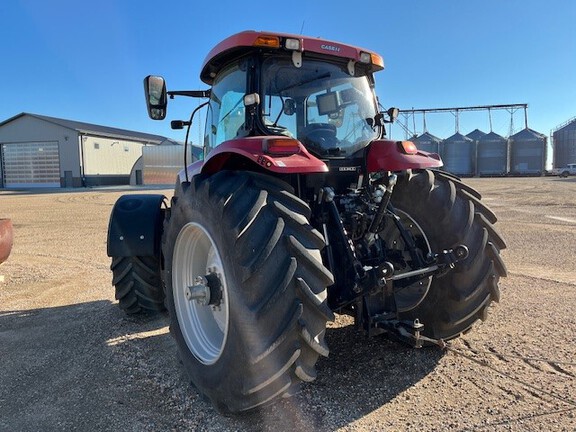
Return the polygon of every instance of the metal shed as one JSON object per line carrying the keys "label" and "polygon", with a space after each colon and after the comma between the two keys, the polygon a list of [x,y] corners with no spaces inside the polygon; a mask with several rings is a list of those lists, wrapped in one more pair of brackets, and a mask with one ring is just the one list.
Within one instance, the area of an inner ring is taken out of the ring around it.
{"label": "metal shed", "polygon": [[128,184],[131,169],[135,162],[141,155],[143,146],[156,145],[163,141],[164,137],[133,131],[28,113],[21,113],[0,123],[0,187],[10,188],[53,187],[73,187]]}

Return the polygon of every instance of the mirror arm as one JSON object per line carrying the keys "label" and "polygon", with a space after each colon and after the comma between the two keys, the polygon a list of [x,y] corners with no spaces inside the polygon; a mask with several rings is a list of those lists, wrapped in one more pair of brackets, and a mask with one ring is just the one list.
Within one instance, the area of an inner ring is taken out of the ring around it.
{"label": "mirror arm", "polygon": [[174,99],[174,96],[184,96],[188,97],[205,98],[209,98],[211,93],[210,90],[201,90],[193,91],[195,90],[191,91],[168,91],[167,93],[170,98],[170,99]]}
{"label": "mirror arm", "polygon": [[184,128],[184,126],[190,126],[192,122],[180,120],[172,120],[171,123],[171,129],[176,130],[180,130]]}

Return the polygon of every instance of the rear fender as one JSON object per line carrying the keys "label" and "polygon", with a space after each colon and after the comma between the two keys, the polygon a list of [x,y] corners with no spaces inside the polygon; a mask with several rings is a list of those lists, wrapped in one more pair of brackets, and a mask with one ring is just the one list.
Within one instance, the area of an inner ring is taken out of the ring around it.
{"label": "rear fender", "polygon": [[150,256],[160,256],[160,242],[163,228],[164,210],[161,206],[166,199],[165,195],[149,194],[122,195],[116,202],[111,213],[108,230],[107,253],[109,257]]}
{"label": "rear fender", "polygon": [[[211,174],[226,169],[246,169],[247,162],[257,168],[279,174],[294,174],[323,173],[328,172],[328,167],[324,162],[309,153],[302,143],[292,138],[280,136],[259,136],[257,137],[247,137],[230,140],[223,143],[212,150],[205,161],[192,164],[188,168],[189,179],[200,173]],[[269,148],[268,143],[272,140],[278,140],[294,143],[294,152],[280,154],[264,151]],[[181,182],[185,180],[185,172],[181,171],[179,175]]]}
{"label": "rear fender", "polygon": [[380,140],[372,142],[368,148],[367,157],[367,168],[368,172],[390,171],[400,171],[411,169],[438,168],[444,165],[439,155],[435,153],[429,153],[418,149],[414,154],[407,154],[403,149],[402,141]]}

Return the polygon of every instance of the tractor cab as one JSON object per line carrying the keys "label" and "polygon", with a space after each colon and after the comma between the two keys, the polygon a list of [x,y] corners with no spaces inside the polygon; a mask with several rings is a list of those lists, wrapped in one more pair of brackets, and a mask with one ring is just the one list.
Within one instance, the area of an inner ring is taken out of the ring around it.
{"label": "tractor cab", "polygon": [[[300,142],[312,154],[323,159],[348,158],[375,140],[382,139],[385,135],[383,115],[379,110],[374,88],[373,72],[383,69],[383,59],[376,54],[350,46],[299,36],[270,34],[248,31],[232,36],[221,43],[210,52],[202,68],[201,79],[212,88],[205,93],[209,98],[204,138],[205,156],[222,143],[240,138],[262,136],[277,136],[291,138]],[[148,108],[152,118],[164,118],[166,111],[165,83],[158,77],[147,77],[146,83]],[[167,92],[170,96],[193,92]],[[394,116],[396,111],[389,113]]]}
{"label": "tractor cab", "polygon": [[[278,135],[298,139],[310,152],[322,157],[348,156],[365,147],[370,141],[383,137],[382,124],[375,125],[378,112],[370,75],[351,76],[345,65],[312,59],[305,59],[299,67],[295,66],[289,53],[268,55],[258,52],[254,55],[240,58],[234,61],[218,74],[212,88],[205,143],[208,148],[212,148],[228,140],[244,136]],[[259,104],[254,106],[243,104],[246,93],[251,97],[247,103]],[[260,72],[257,81],[256,70]]]}

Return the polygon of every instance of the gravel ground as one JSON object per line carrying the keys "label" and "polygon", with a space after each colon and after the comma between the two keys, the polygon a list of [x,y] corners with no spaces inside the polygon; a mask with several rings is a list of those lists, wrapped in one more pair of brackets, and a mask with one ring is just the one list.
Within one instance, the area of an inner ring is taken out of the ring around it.
{"label": "gravel ground", "polygon": [[576,179],[540,178],[468,179],[499,217],[498,227],[509,245],[503,253],[510,275],[501,281],[502,300],[491,309],[489,318],[443,351],[437,348],[415,350],[380,338],[368,339],[355,331],[348,317],[340,316],[327,332],[331,356],[318,362],[318,379],[297,396],[245,417],[223,417],[198,396],[187,380],[177,358],[175,345],[168,332],[166,315],[146,319],[125,317],[115,303],[106,249],[107,222],[113,203],[126,190],[104,189],[42,192],[0,191],[0,217],[11,217],[16,235],[11,257],[0,268],[6,280],[0,284],[0,429],[4,431],[102,430],[144,431],[177,430],[226,431],[336,430],[345,431],[494,431],[576,431],[576,198]]}

